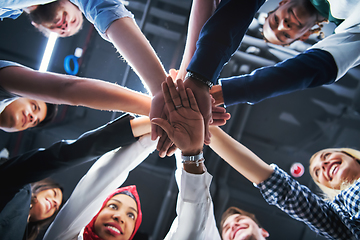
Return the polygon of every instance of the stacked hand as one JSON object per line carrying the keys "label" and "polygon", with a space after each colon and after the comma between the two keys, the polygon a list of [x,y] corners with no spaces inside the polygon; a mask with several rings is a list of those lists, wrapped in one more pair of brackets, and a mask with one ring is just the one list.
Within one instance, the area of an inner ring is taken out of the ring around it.
{"label": "stacked hand", "polygon": [[[194,94],[199,108],[204,120],[205,132],[204,130],[205,141],[204,139],[205,144],[210,144],[210,133],[208,129],[208,124],[219,126],[224,125],[230,116],[223,107],[219,107],[215,106],[215,102],[219,100],[214,100],[210,94],[208,88],[203,84],[192,79],[188,79],[180,86],[187,86],[191,89]],[[163,130],[152,122],[152,131],[151,135],[153,140],[160,136],[157,148],[160,157],[171,156],[176,149],[176,147]],[[150,119],[159,118],[168,119],[168,110],[165,104],[164,98],[162,92],[159,92],[153,96],[152,105],[150,113]],[[169,75],[168,80],[177,78],[177,71],[173,69],[169,71]],[[177,82],[179,83],[179,79]]]}
{"label": "stacked hand", "polygon": [[153,118],[152,123],[161,127],[166,133],[169,138],[175,145],[181,149],[184,155],[197,155],[202,149],[204,141],[204,120],[198,106],[194,96],[190,89],[185,89],[184,84],[181,80],[177,80],[177,90],[171,77],[168,77],[166,81],[162,84],[162,88],[165,104],[168,110],[168,121],[161,118]]}

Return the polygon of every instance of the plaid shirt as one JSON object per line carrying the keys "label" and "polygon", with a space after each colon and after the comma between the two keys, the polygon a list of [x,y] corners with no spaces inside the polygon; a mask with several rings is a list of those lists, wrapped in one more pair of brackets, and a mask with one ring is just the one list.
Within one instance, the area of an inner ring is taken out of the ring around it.
{"label": "plaid shirt", "polygon": [[322,199],[318,196],[310,191],[307,187],[300,184],[286,173],[273,164],[274,171],[270,178],[261,183],[257,186],[260,190],[265,200],[271,205],[275,205],[290,216],[295,219],[303,222],[318,234],[330,239],[342,239],[346,240],[355,239],[360,239],[360,213],[359,209],[360,199],[360,181],[358,181],[348,189],[344,190],[331,201],[327,201]]}

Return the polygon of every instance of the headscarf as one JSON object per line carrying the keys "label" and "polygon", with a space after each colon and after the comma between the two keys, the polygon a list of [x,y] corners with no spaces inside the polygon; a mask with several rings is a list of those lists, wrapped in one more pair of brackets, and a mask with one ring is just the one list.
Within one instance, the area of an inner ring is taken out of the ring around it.
{"label": "headscarf", "polygon": [[135,223],[135,227],[133,232],[129,239],[130,240],[132,240],[135,234],[140,226],[142,219],[142,215],[139,196],[137,192],[136,187],[135,185],[130,185],[130,186],[119,188],[109,195],[103,203],[103,204],[100,210],[93,218],[87,226],[85,227],[83,235],[83,239],[86,240],[104,240],[95,234],[94,229],[94,225],[97,218],[99,214],[106,205],[109,200],[114,196],[121,193],[122,192],[127,191],[131,193],[135,198],[138,210],[138,215]]}

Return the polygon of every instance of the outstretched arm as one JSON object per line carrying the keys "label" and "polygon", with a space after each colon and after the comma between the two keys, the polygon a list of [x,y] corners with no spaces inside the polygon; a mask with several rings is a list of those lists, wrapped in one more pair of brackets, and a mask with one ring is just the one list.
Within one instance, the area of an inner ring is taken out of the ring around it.
{"label": "outstretched arm", "polygon": [[48,229],[45,235],[44,239],[59,240],[68,239],[72,239],[78,235],[82,228],[86,226],[99,210],[103,202],[109,194],[122,184],[127,178],[129,172],[141,163],[155,148],[156,142],[152,142],[149,136],[143,136],[140,140],[128,146],[107,153],[97,160],[82,179],[80,180],[69,199],[59,213],[52,224]]}
{"label": "outstretched arm", "polygon": [[124,17],[113,22],[107,30],[107,35],[120,53],[137,74],[147,85],[153,95],[161,91],[161,84],[166,78],[166,73],[158,57],[148,41],[132,18]]}
{"label": "outstretched arm", "polygon": [[252,152],[240,143],[234,139],[218,127],[211,127],[212,139],[210,146],[217,154],[227,162],[236,170],[250,181],[256,184],[258,184],[269,178],[273,171],[271,167]]}
{"label": "outstretched arm", "polygon": [[148,115],[150,110],[151,100],[150,96],[131,90],[109,82],[86,78],[46,72],[42,73],[23,66],[10,66],[0,69],[0,84],[5,90],[18,95],[29,98],[42,100],[46,102],[58,104],[79,105],[100,110],[110,110],[130,112],[142,115]]}
{"label": "outstretched arm", "polygon": [[194,0],[192,5],[189,19],[187,36],[185,48],[181,64],[177,77],[177,79],[184,79],[186,74],[186,69],[196,49],[196,43],[199,37],[200,32],[202,28],[205,23],[211,16],[215,10],[220,0]]}
{"label": "outstretched arm", "polygon": [[176,210],[177,216],[174,220],[165,240],[191,239],[206,240],[220,240],[221,238],[217,229],[216,224],[210,190],[210,186],[212,177],[206,170],[204,163],[200,163],[197,167],[196,164],[182,164],[181,161],[180,152],[175,153],[177,165],[177,169],[175,173],[176,180],[179,190]]}

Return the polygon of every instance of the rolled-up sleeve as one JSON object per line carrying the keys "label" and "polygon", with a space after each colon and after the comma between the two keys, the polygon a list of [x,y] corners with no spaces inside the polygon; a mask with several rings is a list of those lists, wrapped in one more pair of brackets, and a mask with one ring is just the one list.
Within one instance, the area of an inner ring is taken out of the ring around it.
{"label": "rolled-up sleeve", "polygon": [[113,21],[121,18],[126,17],[134,18],[133,14],[128,10],[125,7],[122,1],[118,0],[71,0],[72,3],[79,7],[79,8],[83,13],[87,19],[87,20],[91,22],[99,33],[105,40],[110,41],[106,34],[107,29],[109,28]]}

